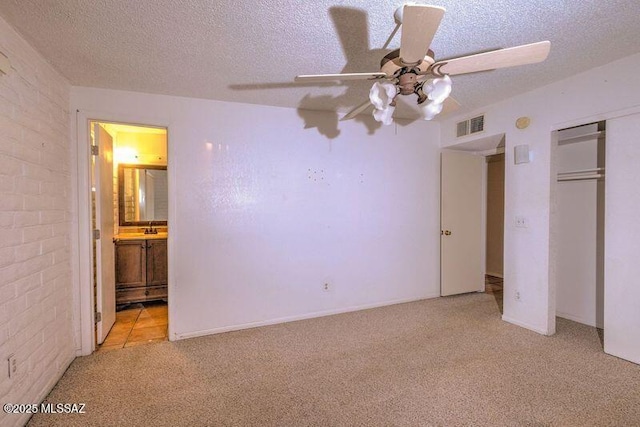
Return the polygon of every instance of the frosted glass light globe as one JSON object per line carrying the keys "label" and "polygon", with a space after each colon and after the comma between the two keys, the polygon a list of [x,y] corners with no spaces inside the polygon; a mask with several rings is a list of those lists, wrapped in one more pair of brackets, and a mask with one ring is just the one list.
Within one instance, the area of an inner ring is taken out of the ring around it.
{"label": "frosted glass light globe", "polygon": [[443,103],[438,103],[434,101],[429,102],[422,105],[423,117],[424,115],[424,120],[431,120],[442,111],[443,107]]}
{"label": "frosted glass light globe", "polygon": [[437,103],[443,103],[445,99],[449,96],[452,90],[452,82],[449,76],[445,75],[444,77],[431,80],[427,82],[425,90],[429,99]]}
{"label": "frosted glass light globe", "polygon": [[370,91],[369,98],[372,104],[376,110],[382,110],[388,107],[396,96],[397,92],[396,86],[390,83],[386,82],[375,82],[372,87]]}

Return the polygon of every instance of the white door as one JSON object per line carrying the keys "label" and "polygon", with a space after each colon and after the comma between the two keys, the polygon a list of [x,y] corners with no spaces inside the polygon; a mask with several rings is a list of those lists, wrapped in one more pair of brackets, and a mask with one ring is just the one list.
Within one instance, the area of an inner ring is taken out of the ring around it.
{"label": "white door", "polygon": [[114,209],[113,142],[111,136],[97,123],[93,123],[94,137],[95,143],[99,148],[99,155],[94,158],[94,170],[95,206],[96,224],[100,231],[100,239],[96,241],[96,303],[97,309],[101,314],[101,320],[96,322],[96,338],[99,345],[103,342],[115,321],[115,262],[113,236],[114,238]]}
{"label": "white door", "polygon": [[441,159],[441,295],[444,296],[484,290],[484,269],[482,263],[482,241],[483,177],[484,157],[465,152],[444,150]]}

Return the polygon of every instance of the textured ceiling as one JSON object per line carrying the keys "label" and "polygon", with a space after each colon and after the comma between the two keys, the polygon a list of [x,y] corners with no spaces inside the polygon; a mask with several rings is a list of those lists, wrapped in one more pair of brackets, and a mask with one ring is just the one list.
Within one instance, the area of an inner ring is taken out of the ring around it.
{"label": "textured ceiling", "polygon": [[[0,13],[74,85],[118,89],[287,107],[345,111],[365,100],[370,86],[367,82],[324,85],[304,85],[291,83],[296,74],[379,71],[379,59],[388,51],[380,49],[395,28],[393,11],[404,2],[397,0],[360,1],[228,0],[0,0]],[[431,3],[444,6],[447,11],[431,47],[439,59],[545,40],[551,40],[551,52],[547,61],[539,64],[454,77],[453,95],[468,110],[509,97],[640,51],[640,0],[551,0],[537,1],[515,0],[435,0]],[[396,34],[389,47],[398,48],[400,37]]]}

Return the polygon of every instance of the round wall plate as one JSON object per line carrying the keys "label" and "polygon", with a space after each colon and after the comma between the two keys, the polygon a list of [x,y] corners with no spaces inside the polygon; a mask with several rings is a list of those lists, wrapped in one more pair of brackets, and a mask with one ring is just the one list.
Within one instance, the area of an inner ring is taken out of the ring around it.
{"label": "round wall plate", "polygon": [[530,124],[530,118],[525,116],[524,116],[517,119],[515,124],[518,129],[523,129],[527,128]]}

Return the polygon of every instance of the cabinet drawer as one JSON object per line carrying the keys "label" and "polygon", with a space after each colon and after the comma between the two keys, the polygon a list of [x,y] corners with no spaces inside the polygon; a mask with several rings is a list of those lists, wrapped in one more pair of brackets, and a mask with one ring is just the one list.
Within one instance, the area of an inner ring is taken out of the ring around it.
{"label": "cabinet drawer", "polygon": [[167,286],[165,285],[163,286],[159,286],[147,287],[147,300],[166,299],[168,294],[167,291]]}
{"label": "cabinet drawer", "polygon": [[122,288],[116,290],[116,304],[124,304],[128,303],[149,301],[167,298],[167,286],[156,286],[154,287]]}
{"label": "cabinet drawer", "polygon": [[146,289],[145,287],[140,287],[136,288],[130,288],[116,289],[116,304],[123,304],[135,302],[141,302],[146,301],[146,297],[145,293]]}

